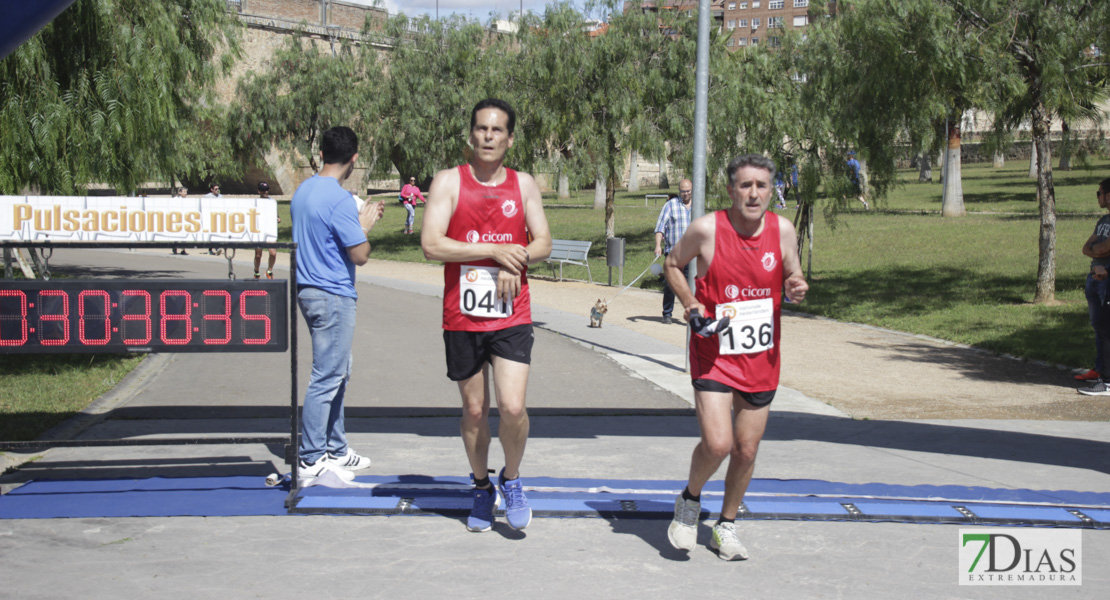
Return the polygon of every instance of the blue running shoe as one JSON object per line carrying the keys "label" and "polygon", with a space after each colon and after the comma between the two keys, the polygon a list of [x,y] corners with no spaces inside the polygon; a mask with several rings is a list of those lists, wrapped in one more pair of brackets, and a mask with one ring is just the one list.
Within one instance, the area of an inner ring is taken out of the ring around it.
{"label": "blue running shoe", "polygon": [[521,530],[529,526],[532,516],[532,512],[527,499],[523,491],[523,487],[520,478],[509,480],[505,479],[503,467],[498,477],[499,481],[498,486],[499,490],[506,500],[505,514],[509,524],[514,530]]}
{"label": "blue running shoe", "polygon": [[489,488],[481,489],[476,488],[473,490],[474,504],[467,521],[467,529],[472,532],[483,532],[491,530],[494,519],[493,511],[500,505],[500,499],[495,487],[491,485]]}

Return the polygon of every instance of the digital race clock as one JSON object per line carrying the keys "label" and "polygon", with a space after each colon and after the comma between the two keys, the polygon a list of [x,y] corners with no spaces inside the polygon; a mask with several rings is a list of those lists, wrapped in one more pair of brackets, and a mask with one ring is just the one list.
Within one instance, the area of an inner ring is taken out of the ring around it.
{"label": "digital race clock", "polygon": [[244,281],[218,280],[125,279],[119,280],[21,280],[0,282],[0,354],[53,353],[200,352],[285,351],[288,347],[288,289],[285,280]]}

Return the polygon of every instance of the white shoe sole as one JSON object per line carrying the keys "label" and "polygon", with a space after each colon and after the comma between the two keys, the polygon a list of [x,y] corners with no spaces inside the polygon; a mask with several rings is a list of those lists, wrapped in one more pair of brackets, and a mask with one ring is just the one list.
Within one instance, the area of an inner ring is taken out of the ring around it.
{"label": "white shoe sole", "polygon": [[[673,520],[668,529],[667,534],[669,542],[675,549],[689,551],[693,550],[696,546],[697,540],[697,530],[696,526],[691,528]],[[680,538],[690,538],[688,539],[678,539]]]}

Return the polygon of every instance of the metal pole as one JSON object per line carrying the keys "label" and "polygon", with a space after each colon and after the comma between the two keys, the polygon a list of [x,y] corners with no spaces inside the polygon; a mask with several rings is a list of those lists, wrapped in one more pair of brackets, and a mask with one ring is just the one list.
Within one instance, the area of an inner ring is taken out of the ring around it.
{"label": "metal pole", "polygon": [[[693,185],[693,196],[691,210],[691,221],[704,215],[705,209],[707,128],[707,108],[709,65],[709,38],[711,22],[711,0],[699,0],[695,96],[695,110],[692,181]],[[696,290],[695,278],[697,273],[696,258],[688,266],[688,284],[692,292]],[[689,370],[689,341],[690,331],[687,327],[687,333],[686,370]]]}

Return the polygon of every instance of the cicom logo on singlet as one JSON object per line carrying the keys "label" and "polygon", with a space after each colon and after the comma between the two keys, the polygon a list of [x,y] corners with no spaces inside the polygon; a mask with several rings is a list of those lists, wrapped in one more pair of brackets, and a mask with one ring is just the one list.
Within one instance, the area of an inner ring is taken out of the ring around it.
{"label": "cicom logo on singlet", "polygon": [[739,288],[735,285],[728,285],[725,289],[725,293],[726,297],[732,300],[736,299],[739,295]]}
{"label": "cicom logo on singlet", "polygon": [[505,217],[510,218],[514,216],[517,212],[517,206],[513,199],[507,199],[502,203],[501,208],[502,212]]}
{"label": "cicom logo on singlet", "polygon": [[776,260],[775,256],[773,252],[766,252],[762,258],[762,264],[766,271],[770,271],[774,268],[776,264]]}
{"label": "cicom logo on singlet", "polygon": [[513,234],[509,233],[495,232],[491,231],[481,234],[474,230],[469,230],[466,235],[466,240],[471,243],[485,242],[488,243],[509,243],[513,242]]}
{"label": "cicom logo on singlet", "polygon": [[474,230],[467,231],[466,238],[467,242],[472,243],[478,243],[480,239],[480,236],[478,232]]}

